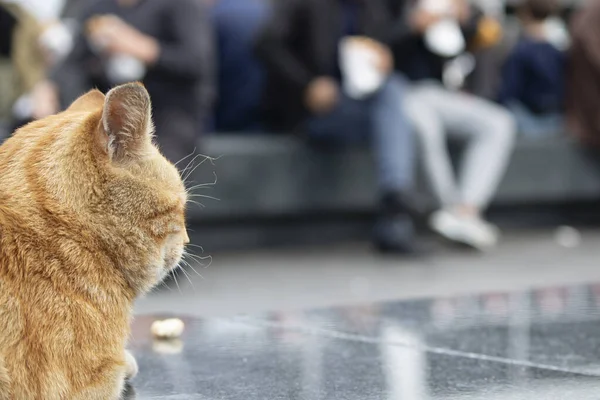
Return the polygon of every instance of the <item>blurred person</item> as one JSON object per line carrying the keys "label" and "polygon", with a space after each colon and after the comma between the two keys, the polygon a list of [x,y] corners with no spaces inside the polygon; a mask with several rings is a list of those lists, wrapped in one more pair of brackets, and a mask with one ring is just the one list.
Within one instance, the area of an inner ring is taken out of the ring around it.
{"label": "blurred person", "polygon": [[65,61],[56,68],[51,77],[51,84],[59,95],[63,106],[68,104],[86,89],[95,87],[105,92],[113,86],[132,81],[142,81],[153,99],[153,112],[156,128],[156,138],[162,152],[169,160],[176,162],[191,153],[195,148],[211,106],[213,94],[213,59],[212,30],[207,12],[198,0],[94,0],[86,3],[78,19],[81,29],[76,39],[74,48]]}
{"label": "blurred person", "polygon": [[313,143],[337,146],[362,144],[370,139],[376,156],[381,200],[380,217],[375,227],[374,241],[378,249],[385,252],[412,253],[417,249],[413,240],[413,224],[409,214],[419,212],[412,193],[414,160],[413,135],[403,112],[404,83],[402,78],[393,73],[393,62],[389,47],[408,33],[403,29],[396,29],[394,17],[402,7],[399,1],[394,8],[385,0],[277,0],[274,4],[273,14],[257,41],[257,50],[268,71],[268,81],[265,100],[267,120],[273,129],[306,134]]}
{"label": "blurred person", "polygon": [[268,0],[216,0],[212,10],[212,18],[217,41],[218,91],[215,109],[215,129],[220,132],[255,131],[261,129],[259,114],[265,81],[264,68],[254,54],[253,45],[259,31],[268,17],[270,7]]}
{"label": "blurred person", "polygon": [[0,1],[0,117],[8,121],[10,131],[32,119],[45,116],[56,106],[52,104],[52,99],[45,96],[46,90],[44,81],[47,65],[44,53],[38,42],[38,38],[43,31],[43,27],[39,22],[26,8],[15,2],[9,1]]}
{"label": "blurred person", "polygon": [[[38,21],[43,24],[47,22],[57,19],[66,3],[74,0],[72,0],[5,0],[19,5]],[[88,0],[75,0],[83,2]]]}
{"label": "blurred person", "polygon": [[[463,0],[418,1],[407,9],[405,19],[411,34],[395,47],[397,66],[414,83],[406,98],[406,111],[421,140],[425,168],[442,207],[430,217],[430,227],[444,238],[483,250],[495,246],[499,236],[498,229],[483,219],[483,213],[493,196],[503,174],[512,151],[515,133],[515,123],[509,112],[505,108],[473,95],[447,88],[443,84],[454,81],[453,74],[458,61],[470,59],[463,57],[471,41],[480,34],[482,14]],[[458,178],[454,173],[447,144],[448,138],[466,141],[466,151],[462,158]]]}
{"label": "blurred person", "polygon": [[46,20],[42,21],[44,25],[44,30],[39,39],[40,44],[45,52],[51,67],[62,62],[72,51],[74,44],[74,40],[80,28],[77,18],[89,3],[96,0],[64,0],[56,2],[59,7],[53,15],[48,16]]}
{"label": "blurred person", "polygon": [[567,122],[569,130],[574,136],[584,144],[596,149],[600,149],[600,126],[598,115],[600,107],[600,2],[589,0],[573,17],[571,23],[572,45],[567,57]]}
{"label": "blurred person", "polygon": [[[3,34],[4,38],[14,37],[17,42],[15,46],[16,60],[21,59],[17,66],[20,71],[36,70],[35,79],[35,85],[26,85],[32,88],[20,93],[19,97],[13,103],[9,128],[11,132],[27,123],[55,113],[60,107],[54,85],[46,79],[48,72],[64,59],[69,54],[73,47],[73,36],[77,26],[73,22],[73,15],[88,2],[93,0],[63,0],[44,2],[40,0],[10,0],[5,3],[12,3],[11,7],[20,9],[21,19],[20,27],[13,32]],[[23,60],[24,54],[29,54],[29,60]],[[30,81],[33,74],[27,73]]]}
{"label": "blurred person", "polygon": [[566,54],[548,39],[547,21],[555,14],[558,9],[557,2],[550,0],[527,0],[520,8],[519,15],[523,29],[523,34],[509,55],[503,69],[502,83],[499,94],[499,100],[511,110],[516,119],[520,133],[528,137],[541,137],[555,133],[562,128],[565,96]]}
{"label": "blurred person", "polygon": [[500,82],[502,65],[506,57],[507,49],[511,43],[511,28],[506,22],[506,3],[501,0],[470,0],[471,4],[482,12],[476,37],[469,40],[468,52],[473,56],[476,66],[467,78],[463,89],[471,93],[489,100],[496,101]]}

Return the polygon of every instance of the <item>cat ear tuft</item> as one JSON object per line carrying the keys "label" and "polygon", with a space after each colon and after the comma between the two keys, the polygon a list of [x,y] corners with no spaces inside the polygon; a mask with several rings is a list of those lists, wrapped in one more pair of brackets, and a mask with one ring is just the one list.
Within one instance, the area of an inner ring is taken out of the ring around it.
{"label": "cat ear tuft", "polygon": [[151,116],[151,103],[149,95],[144,86],[138,83],[129,83],[114,88],[107,93],[104,103],[102,118],[102,126],[108,137],[108,151],[113,159],[124,159],[138,157],[150,146],[153,132],[153,126]]}
{"label": "cat ear tuft", "polygon": [[94,89],[81,96],[77,99],[68,107],[67,112],[89,112],[97,110],[103,107],[105,97],[103,93],[96,89]]}

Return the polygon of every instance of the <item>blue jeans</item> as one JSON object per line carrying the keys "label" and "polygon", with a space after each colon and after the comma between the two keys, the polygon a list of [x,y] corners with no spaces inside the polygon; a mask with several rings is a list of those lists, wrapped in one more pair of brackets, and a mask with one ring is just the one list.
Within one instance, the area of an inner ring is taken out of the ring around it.
{"label": "blue jeans", "polygon": [[554,136],[558,133],[561,133],[564,126],[564,116],[558,113],[543,114],[539,115],[532,112],[524,105],[518,102],[513,102],[508,105],[509,110],[512,112],[517,123],[520,134],[526,138],[531,139],[537,139]]}
{"label": "blue jeans", "polygon": [[269,18],[271,11],[270,3],[266,0],[218,0],[212,10],[212,21],[216,35],[217,43],[218,86],[219,92],[215,109],[215,130],[228,132],[241,131],[245,132],[261,130],[261,124],[259,119],[261,103],[265,79],[265,73],[262,63],[256,57],[253,50],[253,42],[265,22]]}
{"label": "blue jeans", "polygon": [[392,76],[376,94],[364,100],[353,99],[343,94],[334,110],[328,114],[311,118],[308,124],[308,132],[312,140],[337,145],[355,145],[370,142],[376,155],[379,185],[383,192],[412,190],[414,181],[415,152],[414,147],[414,134],[403,111],[403,100],[407,84],[401,76]]}
{"label": "blue jeans", "polygon": [[[413,189],[415,164],[414,133],[404,114],[403,101],[408,84],[401,75],[391,77],[377,93],[365,100],[355,100],[343,94],[334,110],[328,114],[311,118],[308,123],[308,133],[313,141],[336,145],[358,145],[370,142],[376,157],[379,185],[381,192],[409,192]],[[410,241],[414,234],[413,224],[408,215],[397,215],[393,218],[380,220],[375,229],[375,237],[379,240]]]}

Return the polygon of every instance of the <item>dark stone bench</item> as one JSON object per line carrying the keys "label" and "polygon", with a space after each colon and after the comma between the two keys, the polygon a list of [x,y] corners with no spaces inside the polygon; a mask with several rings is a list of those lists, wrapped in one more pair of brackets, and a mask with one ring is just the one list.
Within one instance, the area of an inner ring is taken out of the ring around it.
{"label": "dark stone bench", "polygon": [[[369,212],[373,210],[376,203],[376,191],[372,158],[367,148],[350,148],[335,152],[315,149],[295,137],[266,135],[223,135],[207,138],[204,147],[205,154],[219,158],[213,166],[207,162],[198,168],[190,179],[197,183],[214,182],[213,172],[217,173],[218,181],[213,188],[196,192],[216,197],[221,200],[199,199],[207,207],[203,208],[193,207],[189,217],[193,222],[210,221],[230,221],[242,218],[263,218],[335,213]],[[534,141],[520,140],[494,202],[495,205],[512,205],[546,203],[600,199],[600,165],[595,163],[593,155],[566,137],[558,136]]]}

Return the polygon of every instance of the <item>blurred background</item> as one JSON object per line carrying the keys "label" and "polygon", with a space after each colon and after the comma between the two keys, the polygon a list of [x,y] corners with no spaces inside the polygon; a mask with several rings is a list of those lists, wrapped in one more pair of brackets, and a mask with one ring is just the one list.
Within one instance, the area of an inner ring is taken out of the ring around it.
{"label": "blurred background", "polygon": [[596,282],[600,276],[597,268],[600,213],[600,1],[590,0],[376,0],[0,0],[0,141],[24,123],[61,111],[76,97],[94,87],[105,91],[121,82],[143,81],[152,96],[157,141],[164,154],[180,168],[191,191],[188,219],[192,240],[187,266],[137,305],[139,313],[174,313],[209,316],[342,305],[417,297],[432,297]]}

